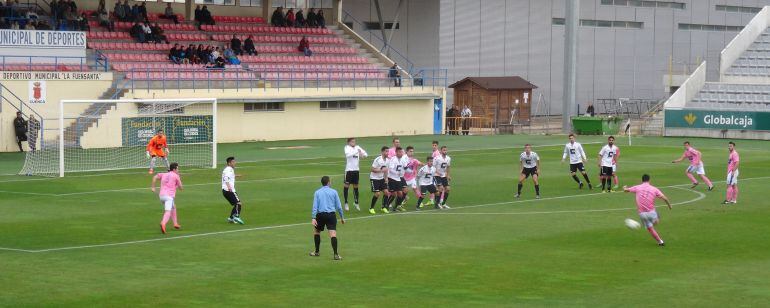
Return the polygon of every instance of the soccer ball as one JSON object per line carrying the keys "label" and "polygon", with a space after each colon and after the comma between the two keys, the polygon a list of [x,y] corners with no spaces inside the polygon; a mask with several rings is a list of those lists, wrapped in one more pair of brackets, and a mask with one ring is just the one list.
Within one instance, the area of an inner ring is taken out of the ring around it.
{"label": "soccer ball", "polygon": [[641,228],[641,224],[635,220],[628,218],[626,219],[625,220],[625,224],[628,228],[633,230],[637,230]]}

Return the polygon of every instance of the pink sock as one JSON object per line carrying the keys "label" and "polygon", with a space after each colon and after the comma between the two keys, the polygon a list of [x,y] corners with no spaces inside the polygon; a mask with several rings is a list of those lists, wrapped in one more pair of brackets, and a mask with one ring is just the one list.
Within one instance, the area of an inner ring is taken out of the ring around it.
{"label": "pink sock", "polygon": [[738,185],[734,185],[733,188],[733,201],[738,201]]}
{"label": "pink sock", "polygon": [[731,201],[732,200],[733,192],[733,186],[728,184],[726,194],[726,199],[727,201]]}
{"label": "pink sock", "polygon": [[443,201],[444,199],[444,193],[442,190],[440,197],[440,201]]}
{"label": "pink sock", "polygon": [[171,218],[175,226],[178,225],[177,215],[177,211],[176,208],[173,208],[171,212]]}
{"label": "pink sock", "polygon": [[618,185],[618,178],[617,176],[613,176],[614,184],[617,185]]}
{"label": "pink sock", "polygon": [[662,243],[663,242],[662,240],[654,228],[655,227],[651,227],[647,228],[648,231],[652,236],[658,243]]}
{"label": "pink sock", "polygon": [[690,179],[693,184],[698,183],[698,182],[694,176],[690,173],[688,173],[690,172],[686,173],[688,178]]}
{"label": "pink sock", "polygon": [[169,219],[171,215],[171,211],[165,211],[161,222],[162,225],[165,226],[169,220]]}
{"label": "pink sock", "polygon": [[707,178],[705,174],[704,175],[700,175],[701,179],[709,186],[707,187],[711,187],[713,186],[712,183],[708,177]]}

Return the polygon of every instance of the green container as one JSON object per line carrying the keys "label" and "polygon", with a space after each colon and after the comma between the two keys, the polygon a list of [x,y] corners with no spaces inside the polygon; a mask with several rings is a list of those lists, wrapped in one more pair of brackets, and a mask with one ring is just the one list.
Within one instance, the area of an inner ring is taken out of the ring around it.
{"label": "green container", "polygon": [[580,135],[602,135],[617,134],[620,128],[623,119],[618,117],[572,117],[573,131]]}

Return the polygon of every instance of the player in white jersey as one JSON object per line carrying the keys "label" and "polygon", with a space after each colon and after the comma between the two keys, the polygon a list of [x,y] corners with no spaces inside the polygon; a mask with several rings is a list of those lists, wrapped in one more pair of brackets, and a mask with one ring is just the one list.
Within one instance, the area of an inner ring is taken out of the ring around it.
{"label": "player in white jersey", "polygon": [[540,199],[539,180],[539,176],[540,158],[536,152],[531,151],[531,145],[526,143],[525,147],[525,151],[520,154],[520,173],[516,198],[520,198],[523,183],[528,177],[532,176],[532,181],[533,179],[536,195],[536,199]]}
{"label": "player in white jersey", "polygon": [[575,141],[575,134],[569,134],[569,142],[565,146],[562,159],[562,164],[568,156],[569,157],[570,165],[570,173],[572,178],[579,184],[579,188],[582,189],[584,185],[575,172],[580,171],[588,185],[589,189],[592,189],[592,185],[585,169],[584,163],[587,163],[587,157],[581,144]]}
{"label": "player in white jersey", "polygon": [[615,139],[612,135],[608,139],[608,144],[603,146],[598,155],[598,165],[601,170],[600,177],[602,184],[602,191],[610,192],[612,191],[613,165],[617,164],[616,157],[619,152],[619,148],[613,144]]}
{"label": "player in white jersey", "polygon": [[400,146],[396,148],[396,155],[388,159],[388,171],[386,180],[388,188],[387,200],[386,203],[388,205],[381,210],[388,214],[391,203],[396,202],[392,209],[396,210],[398,205],[400,205],[403,200],[403,187],[404,183],[403,178],[406,165],[408,163],[407,158],[404,154],[403,150]]}
{"label": "player in white jersey", "polygon": [[450,208],[446,204],[451,189],[449,183],[451,180],[450,170],[451,166],[451,157],[447,155],[447,147],[442,145],[440,149],[441,155],[435,157],[433,165],[435,168],[435,172],[434,179],[440,194],[437,195],[435,199],[437,207],[446,209]]}
{"label": "player in white jersey", "polygon": [[[429,194],[427,200],[429,201],[424,205],[429,205],[433,204],[433,200],[437,191],[434,182],[435,167],[433,167],[433,163],[434,157],[429,155],[426,159],[426,164],[421,167],[417,173],[417,181],[420,187],[421,194],[420,194],[416,205],[416,209],[419,210],[422,208],[425,195]],[[437,204],[436,206],[437,210],[439,208]]]}
{"label": "player in white jersey", "polygon": [[234,169],[236,165],[236,161],[234,157],[228,157],[226,160],[226,166],[222,173],[222,192],[224,197],[232,207],[231,213],[227,221],[233,223],[244,224],[244,222],[240,216],[242,208],[241,202],[236,192],[235,185],[235,180],[236,176],[234,172]]}
{"label": "player in white jersey", "polygon": [[[376,213],[374,207],[378,199],[384,191],[387,196],[387,192],[385,176],[387,173],[388,147],[384,145],[381,149],[381,155],[376,157],[371,165],[370,180],[371,190],[373,194],[369,211],[372,215]],[[383,209],[387,203],[387,197],[383,197]]]}
{"label": "player in white jersey", "polygon": [[346,146],[344,148],[344,153],[346,158],[345,177],[343,192],[344,200],[344,210],[349,212],[348,199],[349,187],[352,185],[353,189],[354,205],[356,210],[360,210],[359,203],[359,177],[360,169],[359,164],[360,158],[364,158],[368,157],[366,151],[356,144],[356,138],[348,138]]}

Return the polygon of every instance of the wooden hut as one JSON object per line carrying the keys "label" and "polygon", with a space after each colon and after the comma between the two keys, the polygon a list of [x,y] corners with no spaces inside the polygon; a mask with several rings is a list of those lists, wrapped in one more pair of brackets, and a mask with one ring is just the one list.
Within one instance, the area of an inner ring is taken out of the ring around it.
{"label": "wooden hut", "polygon": [[533,90],[538,87],[517,75],[508,77],[467,77],[449,86],[454,89],[454,104],[460,111],[466,105],[470,107],[474,117],[488,117],[495,125],[515,123],[529,123],[533,100]]}

